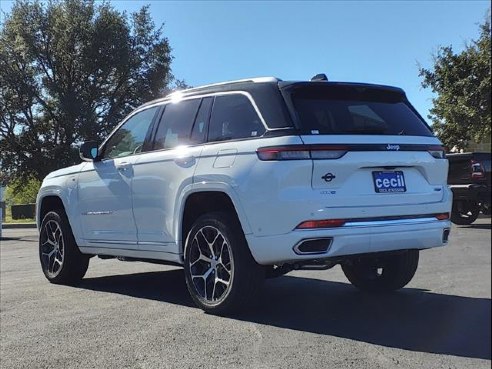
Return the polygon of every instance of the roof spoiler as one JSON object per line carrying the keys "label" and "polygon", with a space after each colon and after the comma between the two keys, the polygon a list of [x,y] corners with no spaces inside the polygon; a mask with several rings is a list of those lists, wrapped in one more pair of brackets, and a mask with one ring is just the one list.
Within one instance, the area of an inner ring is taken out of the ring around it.
{"label": "roof spoiler", "polygon": [[318,74],[311,78],[311,81],[328,81],[328,77],[323,73],[319,73],[321,74]]}

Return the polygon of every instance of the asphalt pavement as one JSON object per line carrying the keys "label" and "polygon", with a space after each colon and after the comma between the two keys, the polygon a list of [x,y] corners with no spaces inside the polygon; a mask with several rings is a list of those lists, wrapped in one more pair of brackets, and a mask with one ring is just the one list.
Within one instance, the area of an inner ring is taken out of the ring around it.
{"label": "asphalt pavement", "polygon": [[347,282],[339,266],[327,271],[297,271],[266,282],[258,308],[232,318],[211,316],[194,307],[185,287],[183,272],[178,268],[135,262],[92,259],[85,279],[78,288],[48,284],[42,273],[38,261],[36,229],[8,229],[3,231],[0,249],[0,368],[280,368],[438,368],[475,369],[491,367],[491,228],[489,217],[466,227],[453,227],[449,245],[443,248],[422,251],[417,275],[406,288],[392,295],[373,296],[360,293]]}

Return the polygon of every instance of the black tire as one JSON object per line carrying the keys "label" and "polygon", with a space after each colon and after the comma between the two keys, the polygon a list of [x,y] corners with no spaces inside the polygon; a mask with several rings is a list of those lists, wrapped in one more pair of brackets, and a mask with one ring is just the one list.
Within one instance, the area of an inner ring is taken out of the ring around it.
{"label": "black tire", "polygon": [[40,230],[39,243],[39,257],[43,273],[50,282],[55,284],[74,285],[78,284],[84,276],[88,268],[89,262],[89,256],[82,254],[79,249],[76,243],[67,217],[63,209],[57,209],[47,213],[43,219]]}
{"label": "black tire", "polygon": [[451,214],[451,220],[454,224],[459,225],[469,225],[476,221],[479,215],[480,211],[480,206],[478,203],[470,201],[454,201]]}
{"label": "black tire", "polygon": [[211,212],[199,217],[193,225],[187,237],[185,245],[185,277],[188,290],[195,304],[207,313],[218,314],[232,313],[240,311],[256,302],[264,279],[264,267],[257,264],[251,254],[239,222],[234,215],[226,212]]}
{"label": "black tire", "polygon": [[419,250],[409,250],[398,254],[370,257],[363,257],[354,259],[349,262],[342,264],[343,271],[348,280],[356,287],[362,291],[378,293],[389,292],[401,289],[411,281],[417,269],[419,258]]}
{"label": "black tire", "polygon": [[265,278],[268,279],[272,279],[280,277],[285,275],[291,271],[292,271],[292,268],[288,268],[284,266],[280,266],[273,265],[269,266],[265,266]]}

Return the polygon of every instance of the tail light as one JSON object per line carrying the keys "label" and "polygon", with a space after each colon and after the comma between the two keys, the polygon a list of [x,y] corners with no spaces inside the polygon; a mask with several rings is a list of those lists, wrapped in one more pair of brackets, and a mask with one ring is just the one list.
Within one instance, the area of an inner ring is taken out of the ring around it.
{"label": "tail light", "polygon": [[439,159],[444,159],[446,158],[445,153],[445,151],[444,147],[439,145],[434,145],[436,146],[429,146],[428,151],[434,158]]}
{"label": "tail light", "polygon": [[471,164],[472,172],[471,177],[472,175],[472,179],[477,180],[483,179],[485,177],[484,170],[480,162],[474,161],[476,160],[471,160]]}
{"label": "tail light", "polygon": [[333,145],[289,145],[285,146],[277,146],[258,148],[257,153],[260,160],[265,161],[291,160],[322,159],[336,159],[340,158],[346,154],[349,148],[347,146]]}

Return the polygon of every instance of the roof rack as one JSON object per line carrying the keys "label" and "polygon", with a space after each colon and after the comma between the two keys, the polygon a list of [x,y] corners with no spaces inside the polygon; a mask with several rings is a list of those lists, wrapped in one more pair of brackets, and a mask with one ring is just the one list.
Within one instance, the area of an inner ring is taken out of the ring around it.
{"label": "roof rack", "polygon": [[204,85],[187,89],[181,90],[176,91],[169,94],[166,96],[172,96],[173,94],[180,93],[184,93],[191,92],[212,87],[230,84],[247,82],[258,83],[273,82],[277,82],[281,81],[281,79],[274,77],[258,77],[254,78],[251,78],[235,80],[223,82]]}

